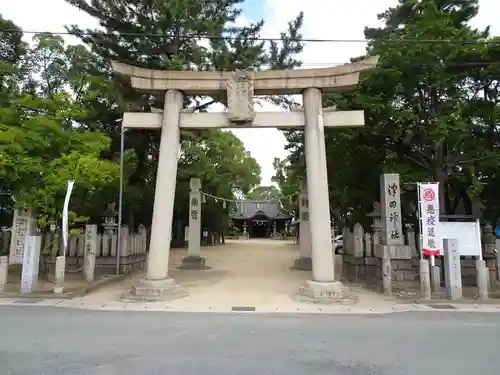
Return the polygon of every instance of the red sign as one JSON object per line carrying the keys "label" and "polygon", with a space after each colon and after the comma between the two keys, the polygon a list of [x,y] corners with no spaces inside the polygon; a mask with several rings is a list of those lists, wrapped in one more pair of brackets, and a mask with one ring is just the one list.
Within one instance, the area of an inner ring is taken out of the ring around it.
{"label": "red sign", "polygon": [[435,200],[435,194],[433,189],[429,188],[428,188],[423,191],[423,196],[424,200],[428,201],[432,201]]}
{"label": "red sign", "polygon": [[419,203],[420,218],[421,238],[422,253],[432,256],[437,256],[441,255],[442,239],[440,234],[439,215],[439,186],[436,182],[431,184],[419,184],[419,189],[421,200]]}

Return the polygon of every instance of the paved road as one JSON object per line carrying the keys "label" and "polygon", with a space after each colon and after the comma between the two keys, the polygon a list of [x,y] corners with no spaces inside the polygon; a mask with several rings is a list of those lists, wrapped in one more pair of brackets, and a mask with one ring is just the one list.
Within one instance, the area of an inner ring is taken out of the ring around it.
{"label": "paved road", "polygon": [[258,374],[309,375],[364,375],[481,374],[498,374],[500,367],[500,314],[479,313],[415,312],[381,315],[291,315],[184,313],[93,311],[36,307],[7,307],[0,307],[0,374],[5,375],[63,375],[136,375],[197,374],[232,375]]}

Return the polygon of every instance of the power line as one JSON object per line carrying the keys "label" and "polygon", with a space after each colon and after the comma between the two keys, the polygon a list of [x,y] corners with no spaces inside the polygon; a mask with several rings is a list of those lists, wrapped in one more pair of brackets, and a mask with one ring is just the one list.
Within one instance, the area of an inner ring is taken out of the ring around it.
{"label": "power line", "polygon": [[[42,34],[47,33],[55,35],[88,36],[93,36],[97,34],[101,36],[147,37],[169,37],[171,36],[159,33],[139,33],[117,32],[104,32],[100,31],[94,32],[85,32],[78,35],[74,33],[66,31],[53,32],[49,31],[26,30],[12,29],[1,29],[0,34]],[[449,44],[500,45],[500,40],[486,39],[470,40],[440,39],[412,39],[408,38],[395,40],[386,38],[386,39],[377,40],[385,43],[394,44]],[[300,39],[293,39],[291,41],[309,43],[367,43],[371,41],[376,41],[373,39],[332,39],[310,38],[304,38]],[[233,36],[225,36],[217,35],[213,36],[207,35],[187,34],[183,37],[188,38],[215,40],[237,40],[241,38]],[[282,38],[258,37],[249,37],[243,39],[251,41],[268,41],[281,42]]]}
{"label": "power line", "polygon": [[[488,67],[492,65],[500,65],[500,61],[483,61],[479,62],[467,62],[445,63],[428,64],[430,63],[403,65],[399,66],[392,64],[389,66],[385,66],[379,62],[379,67],[393,68],[396,69],[403,67],[408,67],[408,66],[416,68],[423,67],[421,68],[430,67],[450,67],[448,68],[457,67]],[[297,69],[311,67],[334,67],[344,65],[347,63],[345,62],[303,62]],[[357,64],[368,66],[373,66],[373,63],[365,63],[361,61]],[[259,65],[259,67],[267,67],[271,64],[262,64],[264,65]]]}

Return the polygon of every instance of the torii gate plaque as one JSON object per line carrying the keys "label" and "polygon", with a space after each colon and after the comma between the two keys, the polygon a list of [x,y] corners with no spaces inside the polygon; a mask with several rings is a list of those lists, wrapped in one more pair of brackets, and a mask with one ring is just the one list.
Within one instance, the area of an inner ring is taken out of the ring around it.
{"label": "torii gate plaque", "polygon": [[[309,199],[309,218],[311,237],[312,279],[300,288],[298,296],[320,302],[333,302],[346,297],[346,291],[340,282],[334,280],[333,255],[331,245],[330,216],[324,133],[324,127],[364,126],[364,111],[337,111],[333,108],[322,108],[322,93],[351,91],[357,87],[361,73],[372,69],[377,65],[378,57],[372,57],[362,61],[331,68],[252,72],[239,71],[227,72],[167,71],[143,69],[116,62],[111,63],[115,72],[130,78],[131,86],[137,90],[150,93],[165,93],[164,112],[144,113],[124,113],[123,126],[129,128],[161,128],[161,141],[146,278],[133,287],[132,294],[141,297],[170,298],[174,295],[184,295],[178,285],[168,275],[168,269],[179,144],[180,128],[248,128],[252,127],[305,128],[305,142],[307,177],[307,188]],[[286,112],[254,112],[253,95],[272,95],[277,94],[303,94],[303,109]],[[229,111],[220,113],[195,113],[191,110],[182,108],[184,95],[200,95],[209,96],[226,91]]]}

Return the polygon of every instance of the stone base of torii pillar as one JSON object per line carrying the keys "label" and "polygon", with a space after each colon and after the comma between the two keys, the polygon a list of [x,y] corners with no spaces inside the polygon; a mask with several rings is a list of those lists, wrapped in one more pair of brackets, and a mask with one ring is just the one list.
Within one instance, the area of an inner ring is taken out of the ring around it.
{"label": "stone base of torii pillar", "polygon": [[306,281],[306,283],[300,287],[298,292],[295,297],[295,299],[302,302],[306,302],[318,304],[352,304],[357,302],[358,297],[352,294],[348,288],[340,281],[326,282]]}
{"label": "stone base of torii pillar", "polygon": [[309,257],[300,257],[296,259],[295,258],[292,268],[301,271],[311,271],[312,269],[312,259]]}
{"label": "stone base of torii pillar", "polygon": [[206,265],[206,260],[205,258],[201,256],[195,255],[190,256],[188,255],[182,259],[182,263],[179,267],[180,269],[199,270],[207,270],[211,268]]}
{"label": "stone base of torii pillar", "polygon": [[139,280],[136,284],[133,285],[130,291],[121,296],[121,300],[126,301],[148,301],[152,302],[163,301],[171,301],[187,297],[189,294],[187,289],[177,283],[173,278],[169,278],[161,280],[152,280],[144,278]]}
{"label": "stone base of torii pillar", "polygon": [[174,279],[169,278],[162,280],[156,280],[142,279],[136,284],[132,288],[131,294],[124,296],[125,299],[138,300],[172,300],[188,296],[187,291],[178,284],[176,283]]}

